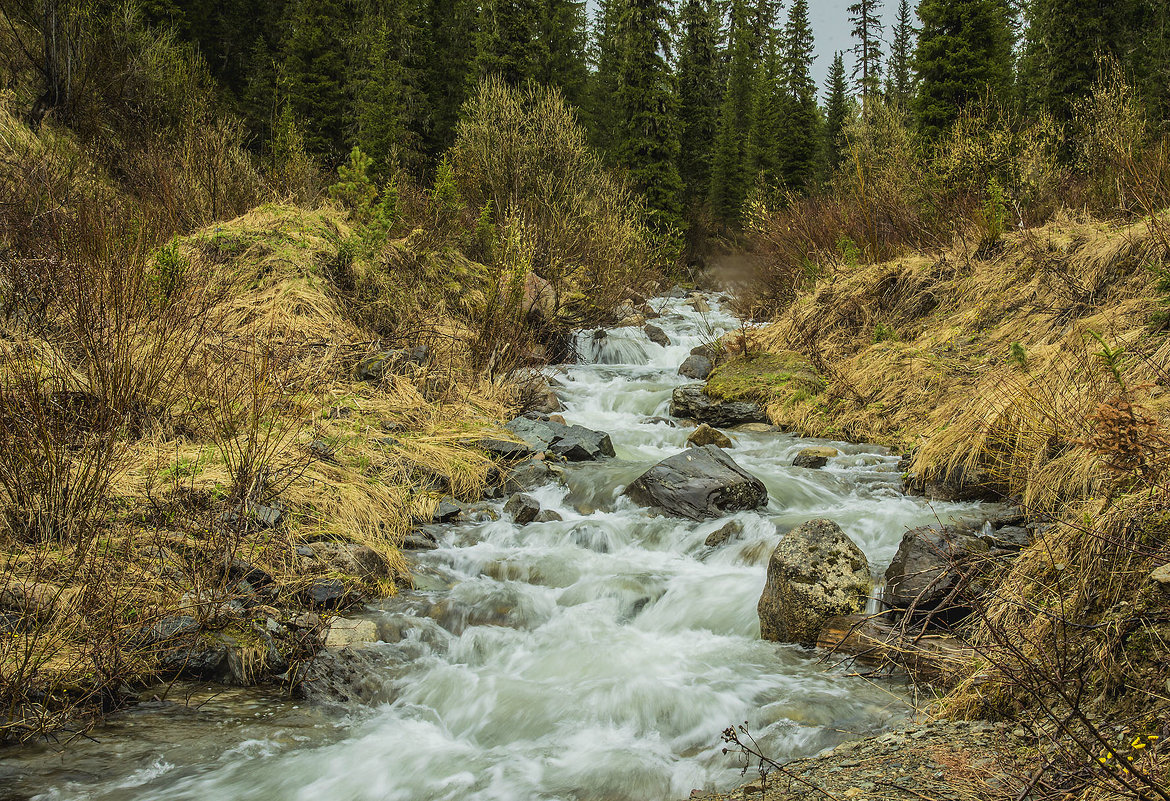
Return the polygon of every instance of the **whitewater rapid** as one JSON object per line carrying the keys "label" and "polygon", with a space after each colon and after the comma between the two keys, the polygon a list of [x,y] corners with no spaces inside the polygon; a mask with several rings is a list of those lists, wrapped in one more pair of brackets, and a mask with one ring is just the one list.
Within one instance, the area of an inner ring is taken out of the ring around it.
{"label": "whitewater rapid", "polygon": [[[680,300],[657,299],[670,346],[654,345],[639,328],[618,329],[601,338],[580,334],[583,363],[550,370],[568,421],[611,433],[617,458],[566,467],[566,485],[549,484],[531,493],[564,520],[518,526],[503,518],[451,526],[437,550],[416,556],[420,588],[370,606],[359,615],[376,623],[385,642],[364,648],[349,664],[355,703],[305,703],[239,692],[216,714],[139,711],[93,735],[98,744],[73,744],[73,768],[44,768],[40,798],[309,801],[483,801],[683,799],[694,789],[728,789],[741,781],[739,762],[722,752],[721,730],[746,721],[761,744],[779,760],[799,757],[891,725],[908,714],[902,686],[895,682],[858,679],[824,664],[812,650],[760,641],[756,611],[769,554],[783,532],[811,518],[830,517],[863,549],[880,576],[907,528],[973,512],[975,504],[931,504],[900,493],[896,456],[879,447],[802,439],[787,434],[732,432],[734,460],[764,481],[772,498],[765,510],[734,515],[744,530],[721,547],[708,548],[703,541],[731,518],[692,524],[637,508],[620,494],[625,485],[654,463],[683,449],[689,429],[650,419],[667,416],[671,391],[684,382],[676,370],[693,348],[740,326],[713,298],[711,311],[702,315]],[[792,460],[800,448],[827,443],[841,451],[822,471],[793,468]]]}

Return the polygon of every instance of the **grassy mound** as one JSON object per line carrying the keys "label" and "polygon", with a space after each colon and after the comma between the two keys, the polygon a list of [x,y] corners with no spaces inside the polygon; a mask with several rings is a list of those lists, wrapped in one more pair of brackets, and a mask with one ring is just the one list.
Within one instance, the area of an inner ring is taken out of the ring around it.
{"label": "grassy mound", "polygon": [[[912,471],[923,477],[976,476],[1019,502],[1039,533],[1017,558],[995,559],[962,593],[970,615],[953,630],[979,654],[975,664],[949,682],[960,687],[939,701],[946,716],[1020,717],[1036,733],[1045,782],[1074,794],[1156,797],[1169,769],[1160,738],[1166,735],[1170,588],[1155,573],[1169,562],[1170,467],[1167,432],[1170,343],[1165,334],[1169,215],[1126,226],[1069,217],[1009,236],[996,245],[838,268],[805,291],[770,325],[753,333],[751,344],[772,355],[730,362],[712,379],[711,393],[766,399],[771,420],[811,435],[881,442],[913,451]],[[783,369],[795,351],[825,380],[822,387],[793,380]]]}

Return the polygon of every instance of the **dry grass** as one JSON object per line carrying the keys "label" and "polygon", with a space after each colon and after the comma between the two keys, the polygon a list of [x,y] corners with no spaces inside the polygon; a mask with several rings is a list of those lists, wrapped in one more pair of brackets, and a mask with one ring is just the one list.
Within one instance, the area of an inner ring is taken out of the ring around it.
{"label": "dry grass", "polygon": [[1008,494],[1019,494],[1035,508],[1051,508],[1092,488],[1100,467],[1082,443],[1090,433],[1087,422],[1095,409],[1117,391],[1115,382],[1096,354],[1103,348],[1090,333],[1097,332],[1111,348],[1125,347],[1124,370],[1141,403],[1159,414],[1164,404],[1158,384],[1170,354],[1159,339],[1146,336],[1159,305],[1152,268],[1165,263],[1166,255],[1145,224],[1117,227],[1067,217],[1043,227],[1011,235],[995,258],[979,258],[961,247],[937,257],[916,256],[877,264],[837,268],[757,335],[758,345],[771,352],[797,350],[818,366],[829,384],[823,393],[809,393],[807,385],[772,398],[768,411],[775,422],[811,434],[882,442],[917,451],[913,469],[921,475],[951,475],[959,468],[984,474]]}

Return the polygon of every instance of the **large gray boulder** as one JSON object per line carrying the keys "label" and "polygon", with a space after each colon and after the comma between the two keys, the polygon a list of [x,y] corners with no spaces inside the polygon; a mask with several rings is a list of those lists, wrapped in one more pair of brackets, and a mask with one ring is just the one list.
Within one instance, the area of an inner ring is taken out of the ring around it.
{"label": "large gray boulder", "polygon": [[713,399],[705,394],[701,385],[696,384],[679,387],[673,391],[670,412],[673,417],[690,418],[717,428],[726,428],[747,423],[768,423],[767,413],[759,404],[743,401],[720,401]]}
{"label": "large gray boulder", "polygon": [[650,341],[663,347],[667,347],[671,345],[671,341],[666,333],[658,326],[651,324],[646,324],[643,329]]}
{"label": "large gray boulder", "polygon": [[716,518],[737,511],[760,508],[768,502],[767,490],[760,480],[744,470],[717,446],[708,445],[691,449],[661,461],[629,485],[624,492],[637,504],[664,510],[671,514],[694,520]]}
{"label": "large gray boulder", "polygon": [[818,518],[805,523],[785,534],[771,555],[767,572],[767,581],[757,606],[762,639],[811,645],[815,643],[825,622],[833,616],[854,614],[863,610],[872,587],[871,574],[866,557],[834,521]]}
{"label": "large gray boulder", "polygon": [[974,560],[987,554],[990,548],[972,529],[956,526],[923,526],[906,532],[886,573],[885,603],[893,608],[906,609],[915,604],[917,610],[925,611],[937,609],[952,593],[963,575],[973,564]]}
{"label": "large gray boulder", "polygon": [[681,365],[678,370],[678,374],[694,380],[706,380],[710,375],[713,370],[714,366],[710,358],[704,355],[692,354]]}
{"label": "large gray boulder", "polygon": [[509,422],[506,427],[533,451],[554,453],[570,461],[592,461],[616,455],[611,440],[608,434],[576,425],[568,425],[541,417],[520,417]]}

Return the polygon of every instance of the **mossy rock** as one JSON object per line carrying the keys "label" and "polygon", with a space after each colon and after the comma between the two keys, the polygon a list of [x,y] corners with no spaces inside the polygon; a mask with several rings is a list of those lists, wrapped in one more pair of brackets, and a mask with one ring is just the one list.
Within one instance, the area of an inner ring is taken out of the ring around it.
{"label": "mossy rock", "polygon": [[757,354],[738,357],[716,368],[709,377],[705,390],[706,394],[714,399],[726,401],[748,401],[766,404],[770,401],[799,390],[808,393],[817,394],[827,387],[824,381],[804,358],[792,352]]}

